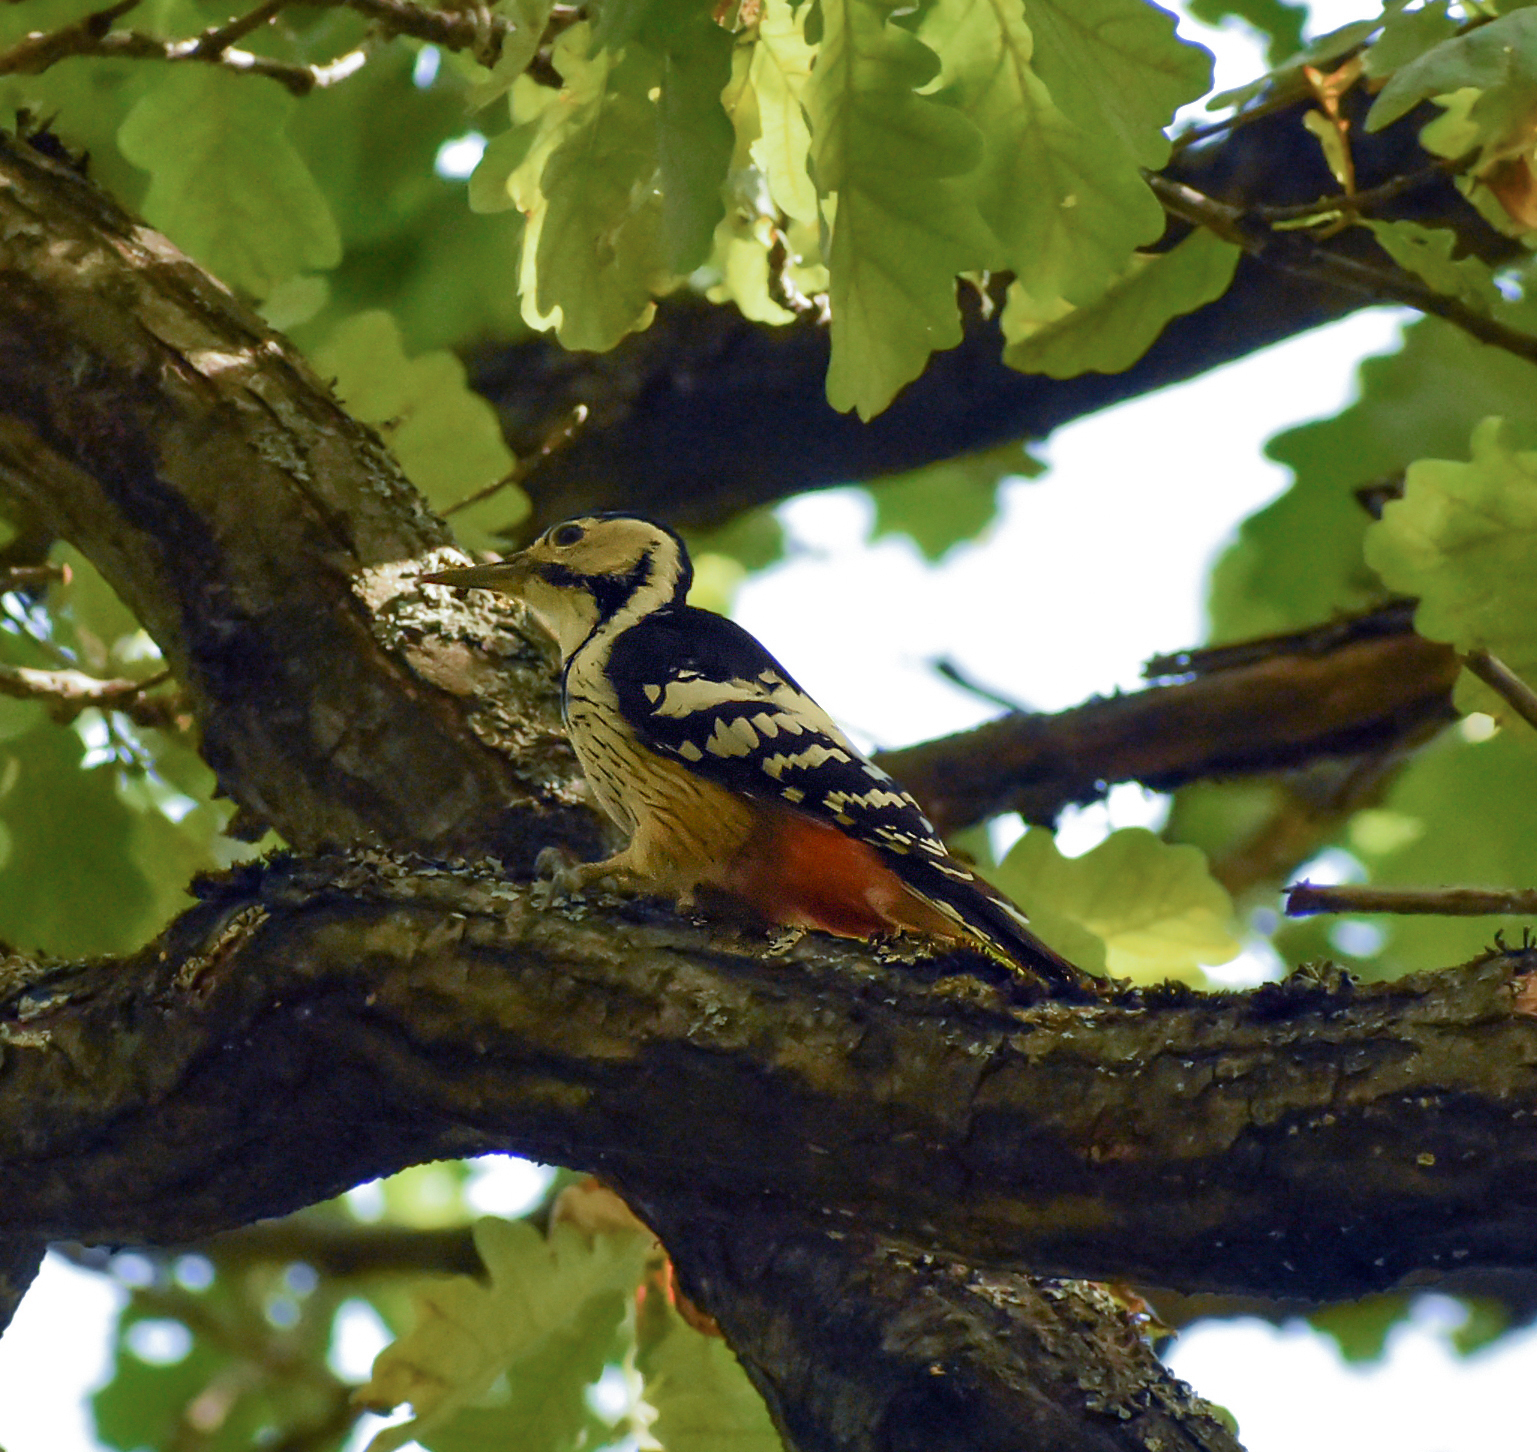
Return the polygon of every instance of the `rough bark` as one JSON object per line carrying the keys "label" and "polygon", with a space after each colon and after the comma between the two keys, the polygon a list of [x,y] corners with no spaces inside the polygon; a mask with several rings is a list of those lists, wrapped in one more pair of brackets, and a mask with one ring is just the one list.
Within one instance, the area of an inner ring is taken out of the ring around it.
{"label": "rough bark", "polygon": [[1091,1448],[1098,1452],[1238,1452],[1238,1440],[1212,1409],[1180,1382],[1159,1373],[1157,1358],[1123,1307],[1102,1286],[984,1271],[859,1237],[838,1236],[748,1212],[730,1226],[657,1223],[676,1229],[693,1250],[689,1289],[726,1311],[722,1329],[748,1358],[755,1380],[792,1444],[806,1452],[927,1452],[938,1445],[981,1452],[1010,1448]]}
{"label": "rough bark", "polygon": [[[1244,257],[1225,297],[1171,323],[1146,355],[1125,372],[1058,380],[1015,372],[1001,362],[1002,339],[995,320],[983,319],[968,295],[965,338],[955,349],[935,355],[925,373],[869,424],[831,410],[823,392],[829,349],[827,330],[809,316],[786,328],[770,328],[680,294],[662,302],[652,326],[605,355],[566,353],[544,334],[472,359],[475,383],[498,405],[510,443],[521,456],[530,454],[578,402],[591,410],[582,432],[525,483],[535,506],[527,530],[594,508],[632,508],[684,525],[713,527],[744,509],[810,489],[872,479],[1019,438],[1039,438],[1078,417],[1203,372],[1381,300],[1365,291],[1286,270],[1297,259],[1282,248],[1267,263]],[[1161,174],[1233,205],[1300,205],[1337,192],[1316,140],[1299,122],[1311,103],[1295,105],[1179,155]],[[1443,174],[1397,196],[1376,214],[1455,230],[1462,248],[1493,261],[1515,256],[1519,247],[1492,231]],[[1425,105],[1377,134],[1361,126],[1368,99],[1354,92],[1344,99],[1360,188],[1426,168],[1417,132],[1437,110]],[[1329,242],[1329,255],[1386,264],[1364,229],[1347,229]],[[1188,230],[1175,222],[1166,242]]]}
{"label": "rough bark", "polygon": [[[412,594],[400,577],[448,546],[450,535],[405,481],[375,434],[349,418],[295,350],[201,270],[64,166],[0,135],[0,496],[89,556],[153,636],[186,689],[201,729],[204,755],[255,826],[267,822],[298,847],[365,838],[392,845],[497,852],[519,860],[529,826],[591,845],[592,821],[572,812],[574,764],[562,736],[543,649],[509,627],[474,629],[481,648],[473,656],[457,643],[468,616]],[[470,685],[477,674],[495,673],[520,702],[516,714],[497,710],[489,689],[472,719],[437,684]]]}
{"label": "rough bark", "polygon": [[730,1228],[748,1207],[861,1231],[972,1264],[1233,1293],[1337,1299],[1388,1286],[1415,1272],[1537,1264],[1537,1150],[1519,1128],[1537,1112],[1537,1024],[1527,978],[1537,953],[1500,954],[1461,969],[1380,986],[1304,978],[1248,994],[1120,993],[1091,1008],[1043,1000],[1016,983],[989,984],[982,959],[949,958],[945,972],[813,938],[776,958],[762,940],[689,925],[644,906],[537,912],[518,887],[461,870],[358,859],[290,863],[241,873],[134,960],[40,968],[12,959],[3,1000],[5,1095],[0,1100],[0,1234],[177,1243],[290,1210],[420,1159],[504,1149],[598,1173],[635,1202]]}

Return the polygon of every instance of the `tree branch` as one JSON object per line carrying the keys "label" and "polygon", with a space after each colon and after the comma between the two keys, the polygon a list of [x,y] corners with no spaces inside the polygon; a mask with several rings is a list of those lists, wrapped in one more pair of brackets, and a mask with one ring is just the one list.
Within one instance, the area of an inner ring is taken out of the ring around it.
{"label": "tree branch", "polygon": [[[201,728],[203,752],[230,796],[297,846],[360,839],[447,851],[494,851],[512,863],[532,862],[536,833],[593,853],[600,840],[593,816],[579,807],[575,764],[561,731],[545,646],[523,633],[510,612],[488,616],[411,582],[451,537],[405,481],[375,434],[349,418],[295,350],[158,235],[139,225],[67,167],[0,135],[0,496],[87,553],[158,643]],[[454,697],[477,690],[471,712]]]}
{"label": "tree branch", "polygon": [[[1268,1296],[1346,1297],[1392,1285],[1408,1273],[1537,1262],[1537,1147],[1508,1128],[1537,1113],[1537,1022],[1527,986],[1537,953],[1506,953],[1451,972],[1381,986],[1302,978],[1245,995],[1123,994],[1095,1008],[1074,1008],[809,937],[785,960],[758,941],[703,931],[641,906],[538,914],[513,885],[469,872],[363,858],[279,864],[230,879],[134,960],[42,967],[11,959],[2,999],[5,1093],[0,1099],[0,1234],[177,1244],[327,1197],[359,1181],[429,1158],[502,1150],[598,1172],[638,1207],[734,1226],[746,1207],[848,1227],[972,1264]],[[949,966],[985,973],[982,960],[959,956]]]}
{"label": "tree branch", "polygon": [[1488,685],[1528,724],[1537,729],[1537,693],[1501,660],[1486,649],[1478,648],[1461,655],[1461,661],[1471,672]]}
{"label": "tree branch", "polygon": [[1065,806],[1099,799],[1114,782],[1132,780],[1165,791],[1204,777],[1275,773],[1315,761],[1402,749],[1455,716],[1449,697],[1459,669],[1454,651],[1413,634],[1409,608],[1398,606],[1303,633],[1150,662],[1149,672],[1194,675],[1194,679],[1088,703],[1054,715],[1013,714],[964,733],[880,755],[879,763],[918,796],[941,831],[948,833],[1001,812],[1018,811],[1030,822],[1050,823]]}
{"label": "tree branch", "polygon": [[651,1209],[667,1240],[690,1246],[689,1292],[725,1309],[723,1327],[747,1364],[791,1446],[804,1452],[836,1446],[849,1452],[929,1452],[934,1446],[1136,1452],[1240,1452],[1237,1439],[1212,1408],[1166,1372],[1131,1317],[1102,1286],[990,1272],[815,1226],[788,1229],[782,1219],[745,1212],[728,1229],[717,1222],[673,1221]]}
{"label": "tree branch", "polygon": [[140,682],[127,679],[99,679],[74,670],[42,670],[10,666],[0,662],[0,695],[43,702],[57,722],[68,723],[89,707],[124,713],[138,724],[172,730],[184,729],[188,723],[174,699],[145,699],[145,693],[168,680],[168,672]]}
{"label": "tree branch", "polygon": [[1327,913],[1385,913],[1462,916],[1537,916],[1537,889],[1492,889],[1464,887],[1411,889],[1373,887],[1353,885],[1325,886],[1304,882],[1286,888],[1286,913],[1294,918]]}

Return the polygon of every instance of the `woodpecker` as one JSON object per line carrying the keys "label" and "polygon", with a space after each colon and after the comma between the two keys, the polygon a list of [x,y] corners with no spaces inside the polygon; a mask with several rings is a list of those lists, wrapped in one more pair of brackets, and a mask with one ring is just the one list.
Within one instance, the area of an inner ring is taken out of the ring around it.
{"label": "woodpecker", "polygon": [[761,643],[732,621],[686,603],[693,572],[685,544],[673,530],[641,517],[616,513],[585,516],[557,523],[521,552],[499,562],[424,574],[423,582],[461,589],[481,588],[520,599],[561,651],[563,712],[571,740],[596,802],[630,839],[623,851],[603,861],[573,865],[556,875],[559,888],[570,893],[607,878],[620,887],[670,896],[682,906],[723,898],[769,923],[865,939],[906,932],[942,944],[963,944],[1055,982],[1081,986],[1086,976],[1033,935],[1022,912],[952,855],[913,798],[857,749]]}

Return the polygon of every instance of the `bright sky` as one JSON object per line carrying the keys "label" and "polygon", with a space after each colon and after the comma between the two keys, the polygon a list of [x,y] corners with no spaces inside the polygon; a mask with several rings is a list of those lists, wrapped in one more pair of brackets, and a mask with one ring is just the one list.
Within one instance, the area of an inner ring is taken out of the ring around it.
{"label": "bright sky", "polygon": [[[1035,707],[1059,709],[1097,692],[1134,687],[1146,657],[1201,640],[1204,569],[1241,519],[1286,487],[1285,474],[1260,455],[1264,439],[1289,424],[1335,412],[1349,399],[1356,360],[1393,345],[1399,316],[1366,312],[1200,379],[1061,430],[1038,453],[1052,465],[1047,476],[1007,487],[1000,517],[985,537],[930,568],[905,540],[867,545],[872,509],[856,491],[833,491],[793,501],[782,512],[794,546],[790,559],[743,586],[736,613],[837,717],[871,743],[897,745],[975,724],[994,710],[934,675],[931,660],[948,655],[975,679]],[[1537,1332],[1518,1333],[1466,1361],[1452,1354],[1447,1337],[1457,1307],[1428,1296],[1411,1322],[1394,1332],[1384,1362],[1357,1370],[1299,1321],[1278,1329],[1256,1321],[1200,1324],[1180,1337],[1170,1361],[1176,1372],[1236,1415],[1249,1452],[1357,1452],[1362,1446],[1421,1452],[1527,1452],[1535,1439],[1517,1391],[1537,1372]],[[109,1375],[108,1334],[123,1292],[52,1257],[0,1346],[0,1446],[7,1452],[92,1452],[96,1447],[83,1397]],[[1157,818],[1157,805],[1133,787],[1066,823],[1064,848],[1083,851],[1112,827]],[[333,1362],[361,1376],[383,1331],[358,1309],[340,1322]],[[1218,87],[1238,84],[1262,70],[1258,50],[1244,36],[1198,32],[1218,53]],[[1313,4],[1315,34],[1365,13],[1361,0]],[[512,1166],[486,1173],[483,1210],[502,1210],[496,1185],[525,1185],[529,1173]]]}

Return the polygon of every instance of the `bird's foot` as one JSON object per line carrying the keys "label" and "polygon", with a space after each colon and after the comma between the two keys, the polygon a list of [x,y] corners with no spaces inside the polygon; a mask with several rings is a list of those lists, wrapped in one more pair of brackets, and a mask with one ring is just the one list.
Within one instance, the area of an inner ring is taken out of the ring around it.
{"label": "bird's foot", "polygon": [[623,887],[627,880],[622,864],[611,858],[596,862],[577,861],[559,847],[547,846],[538,853],[535,864],[536,879],[530,890],[530,899],[536,908],[545,909],[568,903],[595,885],[616,889]]}

